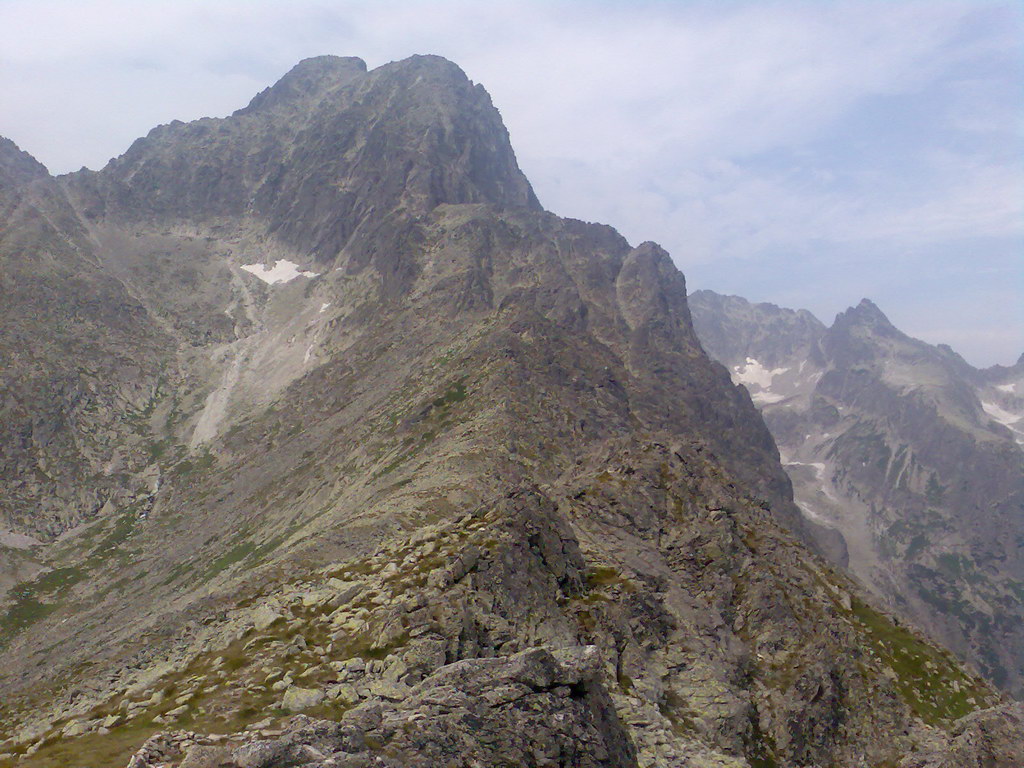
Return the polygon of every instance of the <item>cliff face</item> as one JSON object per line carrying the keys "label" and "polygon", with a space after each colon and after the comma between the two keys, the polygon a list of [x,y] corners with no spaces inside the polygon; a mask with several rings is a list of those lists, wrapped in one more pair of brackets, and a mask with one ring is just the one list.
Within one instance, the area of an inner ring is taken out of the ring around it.
{"label": "cliff face", "polygon": [[133,418],[144,410],[156,391],[161,366],[173,347],[126,286],[103,270],[93,240],[57,182],[35,160],[4,139],[0,144],[0,277],[2,332],[0,336],[0,412],[5,437],[0,443],[0,531],[48,539],[97,512],[109,496],[125,501],[143,488],[127,476],[140,472],[146,465],[144,438]]}
{"label": "cliff face", "polygon": [[[131,349],[139,363],[133,381],[148,398],[112,411],[138,435],[141,463],[122,469],[123,488],[145,485],[145,493],[97,490],[99,504],[84,509],[67,500],[46,530],[63,536],[29,551],[41,571],[10,590],[2,626],[3,746],[22,765],[63,765],[84,753],[115,764],[136,752],[134,765],[474,765],[860,765],[948,751],[924,724],[943,726],[999,700],[986,683],[870,606],[857,587],[806,550],[811,531],[796,508],[772,439],[748,397],[701,349],[691,322],[684,281],[663,250],[649,242],[633,248],[608,227],[561,219],[542,211],[517,166],[499,117],[483,91],[442,58],[418,57],[367,72],[359,60],[328,58],[306,61],[232,117],[159,128],[101,171],[54,179],[18,159],[69,215],[61,242],[79,238],[101,281],[137,308],[138,346],[112,332],[96,334],[104,366]],[[35,517],[10,515],[11,524],[33,532]],[[67,463],[86,468],[87,453],[78,446]]]}
{"label": "cliff face", "polygon": [[[750,389],[777,441],[794,484],[797,502],[806,513],[841,531],[848,545],[850,568],[888,604],[977,665],[994,681],[1019,695],[1024,672],[1024,618],[1020,590],[1024,577],[1020,543],[1024,538],[1024,462],[1018,418],[1024,407],[1017,393],[1019,366],[976,371],[948,348],[931,346],[900,333],[876,306],[866,300],[838,316],[831,328],[810,331],[791,311],[701,292],[691,298],[697,326],[710,353],[731,369],[734,379]],[[719,345],[717,335],[725,325],[731,329],[729,347]],[[765,343],[764,327],[773,327],[773,340]]]}
{"label": "cliff face", "polygon": [[366,73],[365,63],[354,58],[322,57],[301,62],[277,84],[230,117],[160,126],[97,174],[79,172],[68,179],[69,185],[82,198],[83,213],[92,218],[129,222],[166,218],[179,223],[209,224],[221,219],[254,221],[258,229],[317,263],[332,263],[341,253],[358,262],[370,258],[375,244],[402,223],[392,219],[426,214],[442,203],[484,203],[540,208],[528,182],[519,170],[500,116],[482,87],[473,85],[457,66],[438,57],[419,56]]}

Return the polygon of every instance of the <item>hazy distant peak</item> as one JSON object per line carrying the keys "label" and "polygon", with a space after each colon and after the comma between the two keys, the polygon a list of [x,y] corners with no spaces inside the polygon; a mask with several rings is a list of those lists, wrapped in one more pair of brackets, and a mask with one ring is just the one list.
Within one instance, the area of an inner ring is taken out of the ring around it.
{"label": "hazy distant peak", "polygon": [[753,312],[784,318],[798,318],[809,326],[824,331],[825,325],[810,311],[806,309],[794,309],[780,306],[770,302],[753,302],[743,297],[736,295],[721,294],[708,289],[701,289],[690,293],[689,298],[691,304],[695,301],[707,306],[709,310],[714,307],[736,311]]}
{"label": "hazy distant peak", "polygon": [[334,75],[346,72],[355,71],[364,73],[368,70],[365,61],[359,57],[353,56],[339,56],[330,54],[305,58],[299,61],[288,73],[285,77],[292,76],[305,76],[309,74]]}
{"label": "hazy distant peak", "polygon": [[50,176],[47,169],[30,154],[22,150],[12,141],[0,136],[0,183],[9,184],[24,183],[33,179]]}
{"label": "hazy distant peak", "polygon": [[888,335],[901,333],[892,324],[884,313],[870,299],[864,298],[857,305],[846,310],[837,316],[833,325],[834,330],[846,330],[856,328],[878,332]]}
{"label": "hazy distant peak", "polygon": [[367,70],[366,62],[357,57],[344,57],[332,55],[323,55],[302,60],[273,85],[257,94],[245,108],[238,110],[235,114],[243,114],[289,102],[318,99],[334,88],[345,85],[366,74]]}
{"label": "hazy distant peak", "polygon": [[457,64],[442,56],[431,54],[417,54],[401,60],[391,62],[373,70],[377,72],[399,71],[420,74],[431,74],[459,80],[469,81],[468,77],[462,69]]}
{"label": "hazy distant peak", "polygon": [[880,323],[891,324],[885,314],[870,299],[862,298],[858,305],[848,310],[855,317],[859,320]]}

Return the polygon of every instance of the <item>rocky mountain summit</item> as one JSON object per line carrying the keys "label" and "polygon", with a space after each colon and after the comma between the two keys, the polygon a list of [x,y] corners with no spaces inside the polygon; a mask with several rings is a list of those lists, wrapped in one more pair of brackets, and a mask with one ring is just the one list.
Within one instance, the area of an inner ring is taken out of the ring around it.
{"label": "rocky mountain summit", "polygon": [[1021,710],[945,652],[879,609],[857,584],[814,554],[822,530],[800,513],[771,435],[744,390],[706,356],[693,330],[683,277],[657,244],[630,245],[612,229],[543,212],[518,166],[499,116],[484,91],[443,58],[416,57],[368,71],[360,60],[324,57],[305,61],[232,117],[159,127],[103,169],[55,178],[9,143],[2,146],[3,261],[5,365],[2,370],[4,611],[0,630],[0,765],[279,768],[287,766],[748,766],[1014,765],[1021,755]]}
{"label": "rocky mountain summit", "polygon": [[690,296],[695,326],[710,355],[721,361],[748,391],[772,431],[793,482],[796,501],[806,515],[843,533],[850,569],[893,609],[975,664],[992,680],[1019,696],[1024,690],[1024,435],[1024,366],[975,370],[948,347],[932,346],[899,332],[876,306],[867,300],[839,315],[829,329],[808,314],[701,291]]}

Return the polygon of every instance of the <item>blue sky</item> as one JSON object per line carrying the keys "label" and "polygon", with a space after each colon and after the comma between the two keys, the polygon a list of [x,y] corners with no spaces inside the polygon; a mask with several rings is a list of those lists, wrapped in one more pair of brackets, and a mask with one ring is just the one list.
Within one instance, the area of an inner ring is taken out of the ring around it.
{"label": "blue sky", "polygon": [[445,54],[488,89],[507,123],[520,161],[545,206],[560,214],[614,225],[632,242],[653,239],[668,248],[691,285],[811,310],[825,320],[867,295],[903,330],[933,343],[948,342],[974,364],[1011,363],[1024,351],[1024,150],[1020,104],[1024,89],[1024,5],[1008,2],[900,2],[519,2],[448,0],[428,2],[224,1],[0,0],[0,131],[57,172],[102,165],[159,122],[230,113],[304,57],[326,53],[362,56],[371,67],[415,53]]}

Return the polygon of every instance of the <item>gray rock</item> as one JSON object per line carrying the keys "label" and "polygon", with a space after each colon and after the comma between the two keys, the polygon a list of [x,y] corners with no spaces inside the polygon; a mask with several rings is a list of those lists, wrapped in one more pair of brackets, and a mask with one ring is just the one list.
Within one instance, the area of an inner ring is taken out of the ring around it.
{"label": "gray rock", "polygon": [[292,685],[288,687],[284,694],[281,704],[282,708],[292,712],[296,712],[316,706],[323,702],[326,695],[324,691],[319,689],[311,689],[303,688]]}
{"label": "gray rock", "polygon": [[284,618],[281,614],[269,606],[263,605],[256,609],[252,617],[255,628],[259,631],[263,631]]}
{"label": "gray rock", "polygon": [[239,746],[232,751],[232,757],[239,768],[275,768],[286,761],[291,751],[290,745],[280,741],[272,740],[255,740]]}
{"label": "gray rock", "polygon": [[178,768],[237,768],[231,754],[226,748],[219,746],[209,746],[197,745],[189,748],[186,753]]}

